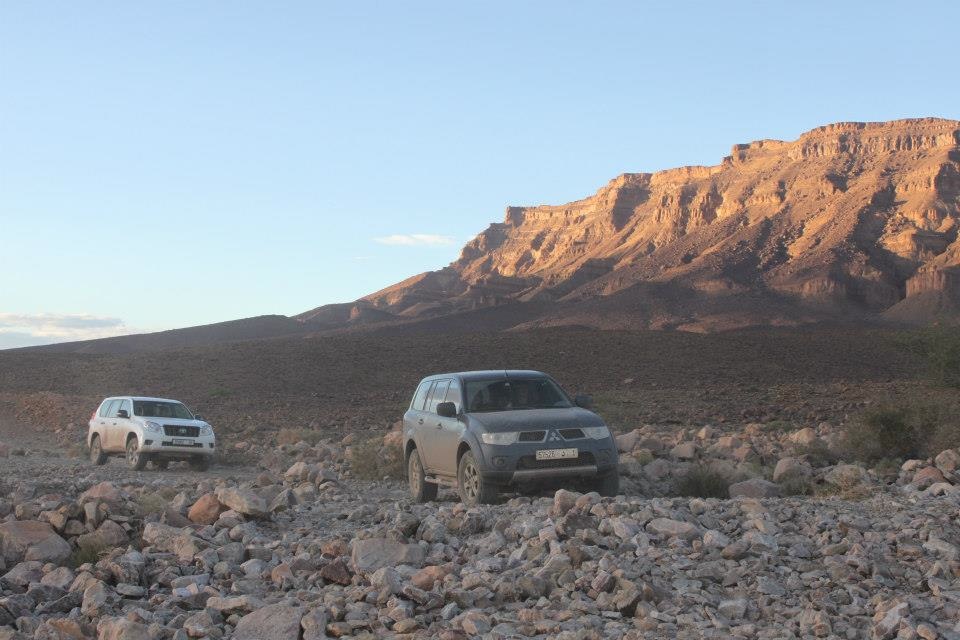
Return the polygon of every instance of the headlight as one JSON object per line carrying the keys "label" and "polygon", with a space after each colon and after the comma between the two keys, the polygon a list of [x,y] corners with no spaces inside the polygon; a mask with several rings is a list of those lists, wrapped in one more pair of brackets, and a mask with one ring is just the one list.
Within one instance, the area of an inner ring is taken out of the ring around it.
{"label": "headlight", "polygon": [[155,432],[162,432],[162,425],[158,423],[151,421],[147,421],[145,424],[145,428],[150,431]]}
{"label": "headlight", "polygon": [[497,433],[482,433],[481,436],[482,441],[486,444],[495,445],[507,445],[512,444],[517,441],[519,432],[501,432]]}
{"label": "headlight", "polygon": [[201,427],[199,432],[201,436],[209,436],[213,435],[213,430],[212,425],[206,424]]}
{"label": "headlight", "polygon": [[587,427],[582,429],[586,437],[593,439],[604,439],[610,436],[610,432],[608,426],[596,426],[594,427]]}

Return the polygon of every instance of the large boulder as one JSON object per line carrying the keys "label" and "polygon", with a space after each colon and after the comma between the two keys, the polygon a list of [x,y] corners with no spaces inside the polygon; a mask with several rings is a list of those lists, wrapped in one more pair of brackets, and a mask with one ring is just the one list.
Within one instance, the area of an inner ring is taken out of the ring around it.
{"label": "large boulder", "polygon": [[300,636],[301,622],[304,612],[302,608],[281,604],[267,605],[244,616],[239,620],[232,636],[234,640],[297,640]]}
{"label": "large boulder", "polygon": [[681,521],[665,518],[655,518],[646,524],[646,531],[664,538],[678,537],[689,540],[698,537],[700,533],[699,529],[694,525],[688,522]]}
{"label": "large boulder", "polygon": [[269,517],[269,511],[267,501],[261,496],[251,490],[232,487],[222,487],[216,490],[216,496],[219,501],[230,509],[242,514],[257,518],[265,518]]}
{"label": "large boulder", "polygon": [[95,532],[79,536],[77,543],[80,548],[93,551],[97,551],[120,546],[126,546],[128,542],[128,537],[126,531],[118,524],[111,520],[105,520]]}
{"label": "large boulder", "polygon": [[368,575],[384,567],[393,567],[399,565],[409,565],[416,568],[422,566],[425,556],[423,548],[416,544],[405,544],[386,538],[373,538],[369,539],[354,539],[351,558],[354,569],[357,573]]}
{"label": "large boulder", "polygon": [[126,618],[118,617],[113,618],[108,617],[100,620],[97,626],[97,640],[152,640],[147,626],[130,620]]}
{"label": "large boulder", "polygon": [[217,497],[214,493],[207,493],[200,497],[190,508],[187,514],[187,518],[193,523],[203,525],[210,525],[216,522],[224,508]]}
{"label": "large boulder", "polygon": [[123,499],[123,495],[119,489],[111,482],[105,481],[91,487],[80,496],[80,502],[83,503],[97,500],[111,504],[115,504],[120,503]]}
{"label": "large boulder", "polygon": [[71,554],[70,545],[56,533],[54,529],[47,522],[33,521],[28,520],[6,522],[0,525],[0,554],[9,566],[25,560],[32,560],[62,564]]}
{"label": "large boulder", "polygon": [[811,467],[803,458],[797,457],[787,457],[779,460],[773,472],[772,479],[776,483],[795,478],[807,478],[811,476],[813,472]]}
{"label": "large boulder", "polygon": [[759,498],[778,497],[781,493],[780,487],[776,484],[761,478],[754,478],[741,482],[735,483],[729,486],[729,494],[731,498],[739,497],[754,498]]}
{"label": "large boulder", "polygon": [[181,559],[189,560],[207,547],[206,543],[193,536],[188,530],[180,529],[159,523],[151,522],[144,527],[142,538],[144,542],[158,549],[158,550],[177,554]]}

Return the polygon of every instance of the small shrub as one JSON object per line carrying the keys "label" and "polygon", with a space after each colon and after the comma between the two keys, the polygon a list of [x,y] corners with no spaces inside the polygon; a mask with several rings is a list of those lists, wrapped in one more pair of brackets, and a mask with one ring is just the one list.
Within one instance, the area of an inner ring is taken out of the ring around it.
{"label": "small shrub", "polygon": [[808,476],[799,473],[795,473],[780,479],[778,483],[784,496],[813,496],[816,490],[814,484]]}
{"label": "small shrub", "polygon": [[78,548],[72,552],[67,561],[68,566],[75,569],[87,563],[96,564],[108,549],[101,546],[87,546]]}
{"label": "small shrub", "polygon": [[901,459],[919,456],[921,448],[919,438],[909,411],[901,408],[889,407],[880,407],[869,410],[848,424],[843,437],[843,449],[851,458],[873,464],[882,459],[891,457]]}
{"label": "small shrub", "polygon": [[792,422],[780,419],[778,419],[762,424],[762,430],[769,432],[784,432],[794,430],[794,425]]}
{"label": "small shrub", "polygon": [[383,447],[382,437],[374,437],[351,446],[348,459],[353,474],[357,479],[372,480],[379,480],[385,477],[398,480],[406,478],[402,450],[398,447]]}
{"label": "small shrub", "polygon": [[654,456],[649,449],[640,449],[633,452],[633,457],[640,465],[644,465],[648,464],[654,460]]}
{"label": "small shrub", "polygon": [[960,332],[954,327],[934,327],[911,335],[904,340],[905,345],[919,355],[925,362],[929,378],[935,385],[953,388],[960,388]]}
{"label": "small shrub", "polygon": [[163,513],[168,506],[168,499],[157,493],[143,493],[137,497],[136,502],[138,506],[138,510],[141,516]]}
{"label": "small shrub", "polygon": [[830,449],[826,442],[821,439],[818,439],[810,444],[796,445],[792,447],[792,452],[795,457],[803,457],[814,467],[823,467],[833,465],[837,463],[839,459],[835,452]]}
{"label": "small shrub", "polygon": [[277,443],[281,445],[293,445],[303,441],[311,445],[317,444],[322,438],[322,434],[318,431],[307,429],[299,429],[283,428],[278,433],[276,437]]}
{"label": "small shrub", "polygon": [[874,493],[874,489],[869,485],[863,483],[852,477],[845,477],[837,483],[825,483],[815,487],[814,495],[818,497],[836,497],[845,500],[858,501],[867,499]]}
{"label": "small shrub", "polygon": [[674,493],[678,496],[708,498],[729,498],[728,488],[732,481],[728,474],[714,467],[707,465],[697,465],[689,468],[686,474],[676,480],[674,486]]}
{"label": "small shrub", "polygon": [[82,458],[86,456],[86,449],[83,445],[77,444],[73,444],[68,447],[64,452],[64,456],[71,459],[77,459]]}

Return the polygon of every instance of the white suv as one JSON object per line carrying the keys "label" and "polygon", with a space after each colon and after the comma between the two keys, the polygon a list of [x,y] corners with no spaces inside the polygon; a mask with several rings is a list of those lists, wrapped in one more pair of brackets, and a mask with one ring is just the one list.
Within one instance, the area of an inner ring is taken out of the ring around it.
{"label": "white suv", "polygon": [[105,464],[109,455],[125,455],[128,465],[135,470],[141,470],[151,461],[157,469],[165,469],[171,460],[187,460],[195,470],[205,471],[209,468],[215,449],[215,438],[212,427],[178,401],[158,398],[125,396],[106,398],[91,416],[87,439],[91,461],[98,465]]}

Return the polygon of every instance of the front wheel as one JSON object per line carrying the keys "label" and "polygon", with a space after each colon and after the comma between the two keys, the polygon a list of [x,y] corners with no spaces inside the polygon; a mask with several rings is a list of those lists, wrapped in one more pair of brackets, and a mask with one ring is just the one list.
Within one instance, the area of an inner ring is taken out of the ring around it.
{"label": "front wheel", "polygon": [[211,456],[194,456],[189,462],[191,469],[198,471],[209,471],[211,464]]}
{"label": "front wheel", "polygon": [[497,494],[497,487],[488,481],[484,480],[472,452],[467,451],[462,457],[458,466],[458,491],[462,502],[467,506],[474,506],[478,504],[490,504],[495,501]]}
{"label": "front wheel", "polygon": [[410,493],[412,498],[415,502],[422,503],[435,500],[438,492],[438,488],[437,484],[427,482],[425,478],[425,473],[417,450],[415,448],[411,453],[408,460],[408,480]]}
{"label": "front wheel", "polygon": [[94,435],[90,445],[90,459],[93,464],[98,466],[105,464],[107,460],[107,456],[103,449],[99,435]]}
{"label": "front wheel", "polygon": [[134,470],[139,471],[144,469],[148,461],[147,456],[141,453],[139,449],[139,444],[136,437],[130,437],[127,442],[126,451],[126,459],[129,467]]}

